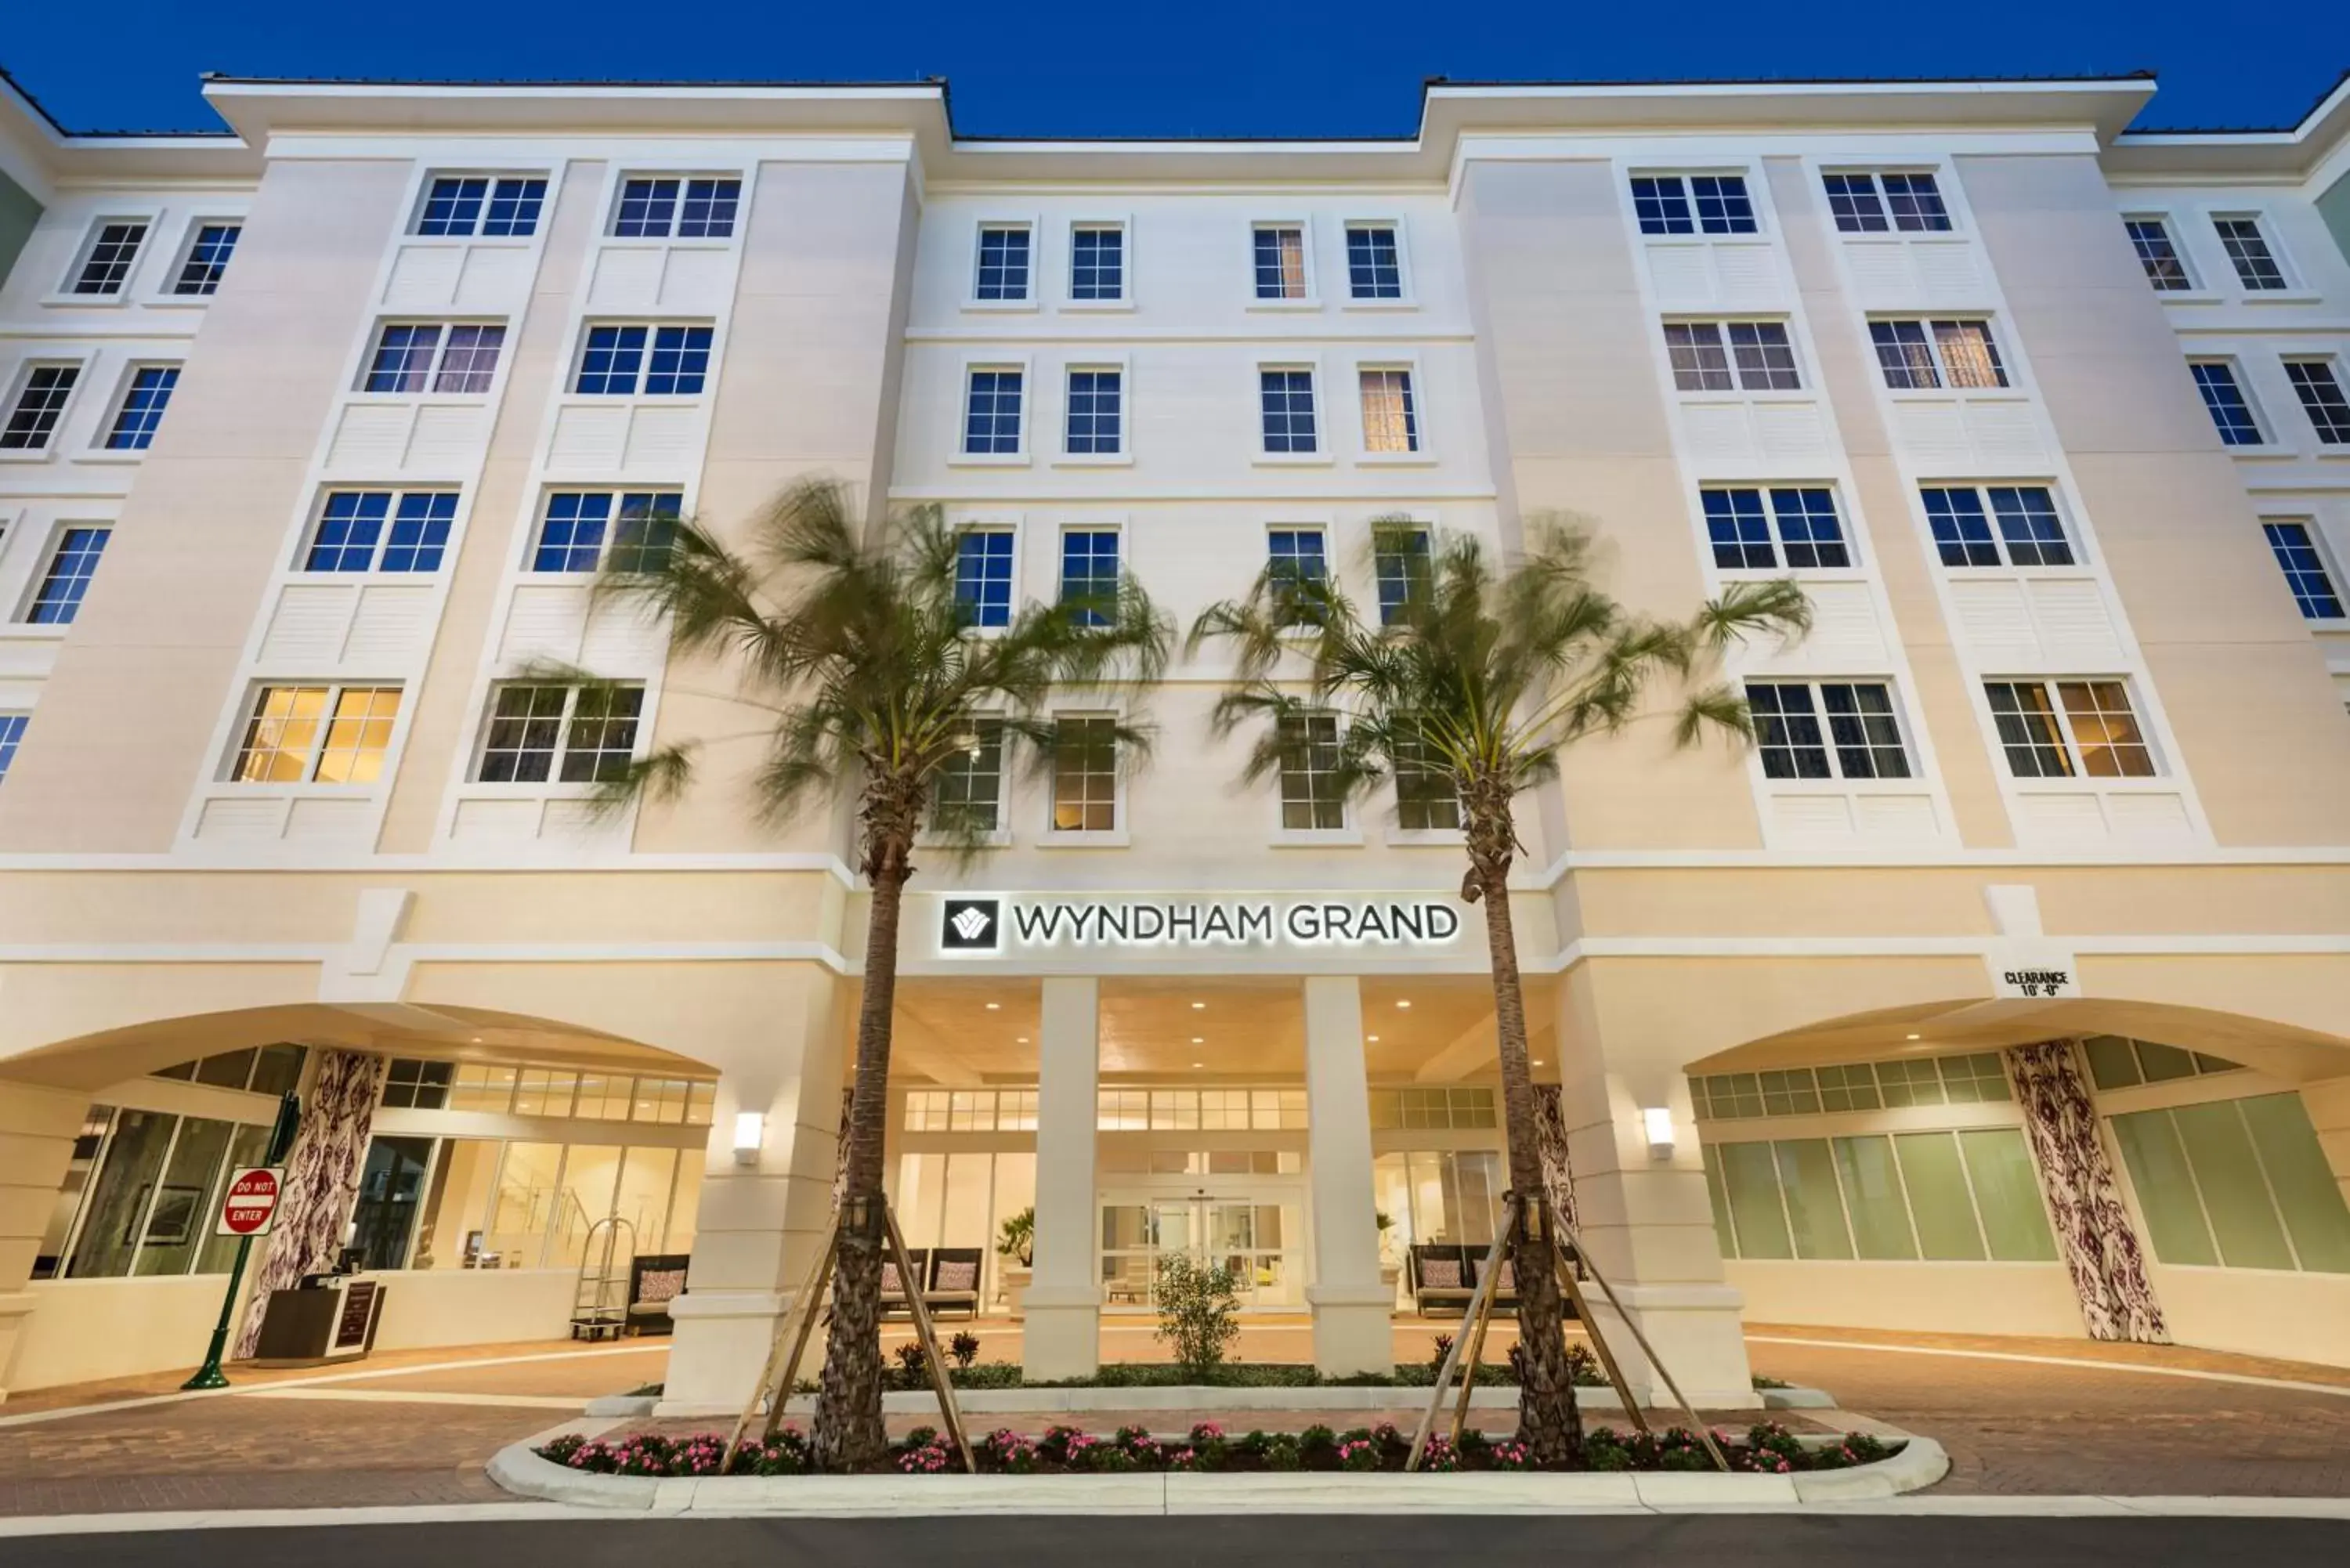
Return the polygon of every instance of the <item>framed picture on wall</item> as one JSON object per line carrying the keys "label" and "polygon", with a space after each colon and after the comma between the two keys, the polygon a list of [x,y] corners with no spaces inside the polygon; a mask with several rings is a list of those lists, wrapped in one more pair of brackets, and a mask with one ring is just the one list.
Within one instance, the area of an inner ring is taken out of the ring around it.
{"label": "framed picture on wall", "polygon": [[155,1199],[151,1212],[148,1211],[147,1199],[151,1184],[141,1184],[130,1210],[131,1217],[120,1243],[126,1247],[136,1244],[137,1215],[148,1213],[144,1241],[151,1245],[171,1246],[186,1244],[193,1235],[203,1198],[203,1189],[198,1186],[164,1183]]}

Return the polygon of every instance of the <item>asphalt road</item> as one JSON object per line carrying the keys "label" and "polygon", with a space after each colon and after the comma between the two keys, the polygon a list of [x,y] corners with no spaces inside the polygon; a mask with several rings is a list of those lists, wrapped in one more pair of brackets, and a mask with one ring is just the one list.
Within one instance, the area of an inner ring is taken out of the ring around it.
{"label": "asphalt road", "polygon": [[1740,1568],[1812,1568],[1897,1563],[1904,1568],[2081,1568],[2350,1562],[2350,1521],[2275,1519],[1951,1518],[1695,1516],[1336,1518],[1269,1515],[1242,1518],[985,1518],[888,1521],[570,1521],[213,1530],[15,1538],[0,1552],[10,1568],[508,1568],[517,1563],[560,1563],[564,1568],[639,1568],[651,1562],[694,1568],[848,1568],[871,1563],[947,1568],[985,1563],[1039,1568],[1233,1568],[1237,1564],[1456,1564],[1474,1568],[1523,1564],[1738,1564]]}

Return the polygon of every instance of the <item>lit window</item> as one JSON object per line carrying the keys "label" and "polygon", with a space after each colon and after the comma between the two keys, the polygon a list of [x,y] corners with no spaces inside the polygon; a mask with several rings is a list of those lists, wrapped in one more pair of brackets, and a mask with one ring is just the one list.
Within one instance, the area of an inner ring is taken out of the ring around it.
{"label": "lit window", "polygon": [[2256,292],[2280,291],[2287,288],[2287,282],[2257,219],[2250,217],[2214,218],[2214,227],[2244,289]]}
{"label": "lit window", "polygon": [[1408,605],[1425,598],[1431,587],[1432,548],[1430,534],[1425,528],[1395,524],[1376,529],[1374,543],[1374,570],[1382,625],[1393,623],[1400,618]]}
{"label": "lit window", "polygon": [[1755,234],[1758,226],[1742,175],[1706,176],[1644,176],[1632,178],[1631,184],[1640,232],[1645,234]]}
{"label": "lit window", "polygon": [[1802,382],[1785,325],[1776,322],[1667,321],[1664,332],[1677,389],[1688,391],[1800,390]]}
{"label": "lit window", "polygon": [[1313,453],[1318,450],[1312,371],[1299,369],[1268,369],[1260,370],[1262,438],[1265,453]]}
{"label": "lit window", "polygon": [[942,763],[933,779],[931,816],[934,830],[993,834],[1001,826],[1004,728],[1000,721],[982,720],[975,722],[972,745]]}
{"label": "lit window", "polygon": [[2341,620],[2345,615],[2343,599],[2328,572],[2313,535],[2310,524],[2302,520],[2263,521],[2262,529],[2303,618],[2314,620]]}
{"label": "lit window", "polygon": [[110,536],[110,529],[103,527],[68,527],[61,536],[26,616],[27,622],[41,625],[69,625],[74,621]]}
{"label": "lit window", "polygon": [[1398,232],[1390,225],[1348,225],[1346,230],[1350,294],[1357,300],[1395,300],[1403,297]]}
{"label": "lit window", "polygon": [[1921,172],[1839,172],[1824,174],[1824,184],[1837,229],[1844,233],[1947,232],[1953,227],[1933,175]]}
{"label": "lit window", "polygon": [[625,775],[633,757],[644,692],[640,686],[595,687],[508,683],[494,691],[476,782],[591,784],[613,781]]}
{"label": "lit window", "polygon": [[2238,379],[2232,364],[2223,360],[2196,360],[2189,363],[2191,373],[2222,443],[2230,446],[2258,446],[2266,441],[2247,396]]}
{"label": "lit window", "polygon": [[532,177],[443,176],[433,180],[415,232],[421,235],[446,237],[523,237],[534,234],[544,205],[547,181]]}
{"label": "lit window", "polygon": [[137,369],[104,443],[109,450],[142,451],[149,447],[181,374],[177,366],[150,366]]}
{"label": "lit window", "polygon": [[1342,829],[1346,826],[1344,798],[1337,786],[1339,740],[1336,717],[1328,714],[1285,715],[1277,722],[1282,755],[1280,767],[1281,822],[1284,831],[1322,831]]}
{"label": "lit window", "polygon": [[1871,337],[1887,387],[1894,389],[1981,389],[2007,387],[2009,381],[1987,321],[1954,319],[1871,320]]}
{"label": "lit window", "polygon": [[1839,568],[1852,565],[1831,490],[1824,487],[1725,488],[1705,489],[1701,498],[1717,568],[1727,570],[1761,570]]}
{"label": "lit window", "polygon": [[2194,286],[2165,220],[2158,217],[2137,217],[2125,220],[2126,231],[2151,286],[2159,292],[2191,291]]}
{"label": "lit window", "polygon": [[361,784],[377,782],[400,711],[402,690],[397,686],[265,686],[257,691],[231,774],[232,782],[265,784],[300,783]]}
{"label": "lit window", "polygon": [[2158,770],[2128,701],[2126,683],[2116,679],[2053,681],[1986,681],[1985,690],[2000,740],[2013,775],[2020,778],[2153,776]]}
{"label": "lit window", "polygon": [[979,232],[979,249],[973,296],[980,301],[1008,302],[1026,301],[1029,296],[1031,235],[1027,226],[983,225]]}
{"label": "lit window", "polygon": [[2331,360],[2324,359],[2285,359],[2284,369],[2320,441],[2329,445],[2350,444],[2350,407]]}
{"label": "lit window", "polygon": [[970,372],[964,423],[963,452],[972,455],[1016,455],[1021,452],[1022,433],[1023,371],[1016,369],[975,369]]}
{"label": "lit window", "polygon": [[206,296],[216,293],[229,261],[241,236],[242,225],[236,223],[214,223],[199,225],[173,285],[173,295],[184,296]]}
{"label": "lit window", "polygon": [[1301,227],[1284,225],[1258,225],[1252,231],[1255,294],[1259,300],[1303,300],[1308,296],[1304,233]]}
{"label": "lit window", "polygon": [[99,224],[68,291],[78,296],[113,296],[121,294],[149,229],[145,221],[116,221]]}
{"label": "lit window", "polygon": [[38,451],[46,448],[78,381],[79,366],[68,364],[38,364],[29,367],[4,428],[0,428],[0,450]]}
{"label": "lit window", "polygon": [[704,391],[714,331],[707,326],[660,326],[630,324],[592,326],[588,332],[573,391],[584,395],[693,396]]}
{"label": "lit window", "polygon": [[1952,567],[2017,566],[2070,566],[2075,560],[2050,490],[2042,486],[1923,487],[1921,496],[1942,565]]}
{"label": "lit window", "polygon": [[1067,453],[1074,455],[1117,455],[1122,451],[1122,372],[1114,369],[1070,369],[1067,378],[1065,441]]}
{"label": "lit window", "polygon": [[1061,717],[1056,720],[1053,763],[1052,827],[1055,832],[1114,832],[1118,828],[1117,790],[1118,753],[1115,721],[1109,717]]}
{"label": "lit window", "polygon": [[1119,535],[1116,530],[1072,529],[1062,535],[1060,595],[1063,602],[1080,605],[1080,623],[1098,628],[1110,624],[1117,599],[1120,577]]}
{"label": "lit window", "polygon": [[1124,298],[1124,230],[1113,225],[1076,226],[1071,234],[1070,298],[1078,301],[1117,301]]}
{"label": "lit window", "polygon": [[390,323],[381,327],[362,389],[371,393],[483,393],[490,390],[502,350],[505,329],[504,325]]}
{"label": "lit window", "polygon": [[1878,682],[1813,682],[1749,681],[1745,689],[1765,777],[1775,779],[1863,779],[1910,777],[1910,768],[1887,685]]}
{"label": "lit window", "polygon": [[1366,451],[1377,453],[1411,453],[1419,451],[1419,431],[1411,372],[1405,368],[1362,369],[1359,373],[1361,407]]}
{"label": "lit window", "polygon": [[562,492],[549,493],[531,569],[534,573],[585,573],[605,568],[615,572],[645,573],[656,570],[667,557],[681,517],[681,496],[676,492]]}
{"label": "lit window", "polygon": [[616,237],[697,239],[727,238],[733,233],[742,192],[739,179],[713,177],[651,177],[625,180],[615,213],[613,233]]}
{"label": "lit window", "polygon": [[437,571],[442,563],[459,498],[454,491],[333,491],[327,493],[302,570],[318,573],[352,573],[374,571],[410,573]]}
{"label": "lit window", "polygon": [[965,625],[981,628],[1003,628],[1010,624],[1013,592],[1014,535],[1010,531],[976,529],[963,532],[957,540],[956,601]]}

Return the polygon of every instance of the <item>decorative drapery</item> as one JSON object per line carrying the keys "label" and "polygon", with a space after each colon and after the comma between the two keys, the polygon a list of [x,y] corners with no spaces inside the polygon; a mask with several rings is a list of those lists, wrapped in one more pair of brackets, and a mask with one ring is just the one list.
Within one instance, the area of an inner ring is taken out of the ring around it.
{"label": "decorative drapery", "polygon": [[248,1297],[244,1322],[232,1354],[237,1359],[254,1355],[271,1292],[293,1286],[303,1275],[330,1270],[338,1257],[353,1210],[387,1064],[382,1057],[338,1050],[313,1050],[317,1066],[304,1101],[300,1128],[287,1159],[286,1180],[264,1256]]}
{"label": "decorative drapery", "polygon": [[2170,1338],[2148,1277],[2137,1231],[2120,1197],[2113,1168],[2098,1135],[2096,1113],[2075,1042],[2068,1039],[2010,1048],[2002,1054],[2020,1104],[2061,1252],[2070,1272],[2087,1332],[2092,1339],[2168,1344]]}
{"label": "decorative drapery", "polygon": [[1577,1223],[1569,1151],[1564,1117],[1561,1085],[1539,1084],[1533,1085],[1534,1111],[1534,1137],[1547,1199],[1556,1220],[1570,1227]]}

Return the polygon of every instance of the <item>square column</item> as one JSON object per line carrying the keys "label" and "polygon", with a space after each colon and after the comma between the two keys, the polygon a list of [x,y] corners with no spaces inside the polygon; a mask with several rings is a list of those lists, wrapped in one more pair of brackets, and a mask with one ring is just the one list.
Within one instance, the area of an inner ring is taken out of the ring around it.
{"label": "square column", "polygon": [[1325,1376],[1391,1372],[1394,1362],[1391,1324],[1394,1292],[1381,1282],[1359,981],[1354,976],[1307,978],[1304,996],[1310,1179],[1315,1273],[1305,1293],[1311,1308],[1316,1367]]}
{"label": "square column", "polygon": [[1033,1272],[1025,1296],[1022,1339],[1022,1363],[1029,1378],[1050,1379],[1089,1376],[1098,1369],[1101,1292],[1096,1264],[1095,1231],[1099,1220],[1096,1169],[1098,1060],[1098,981],[1090,978],[1056,978],[1042,981]]}
{"label": "square column", "polygon": [[[38,1299],[28,1288],[30,1272],[70,1161],[73,1146],[91,1102],[88,1093],[13,1083],[0,1083],[0,1401],[5,1401],[13,1377],[30,1374],[30,1367],[12,1367],[20,1339],[24,1339]],[[51,1312],[68,1310],[66,1301],[52,1299]],[[214,1216],[201,1216],[208,1229]]]}

